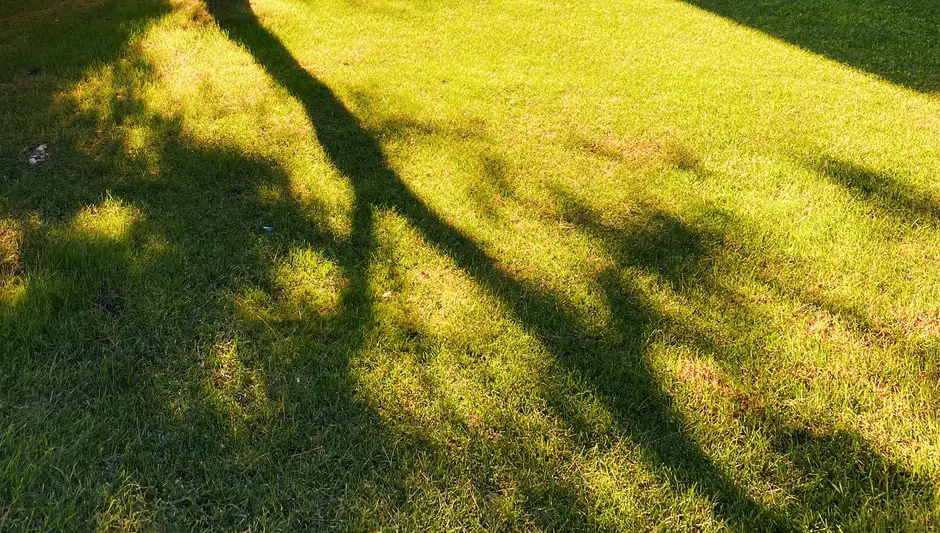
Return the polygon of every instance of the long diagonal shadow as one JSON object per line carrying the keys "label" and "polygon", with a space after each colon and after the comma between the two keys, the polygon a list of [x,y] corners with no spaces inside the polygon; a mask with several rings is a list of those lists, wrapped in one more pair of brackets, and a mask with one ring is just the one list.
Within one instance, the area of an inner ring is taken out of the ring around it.
{"label": "long diagonal shadow", "polygon": [[940,13],[940,3],[933,0],[861,0],[846,2],[837,0],[686,0],[686,2],[743,25],[748,26],[809,51],[875,75],[895,84],[928,94],[940,91]]}
{"label": "long diagonal shadow", "polygon": [[[466,234],[446,222],[426,205],[405,184],[389,164],[381,146],[327,86],[302,67],[279,39],[261,25],[246,0],[209,0],[209,12],[232,39],[242,44],[269,75],[303,105],[322,147],[336,169],[351,181],[355,194],[354,228],[350,242],[353,248],[361,248],[364,261],[372,244],[370,225],[372,208],[390,208],[409,220],[429,243],[448,256],[486,291],[499,299],[519,322],[533,332],[563,367],[579,374],[592,384],[633,440],[643,446],[654,463],[675,478],[681,488],[694,488],[711,498],[720,517],[736,530],[777,529],[786,527],[778,517],[754,501],[720,471],[685,432],[667,394],[662,390],[643,356],[643,334],[658,316],[636,291],[622,285],[613,272],[599,280],[611,305],[618,331],[603,338],[591,332],[551,294],[510,276]],[[354,301],[344,299],[342,306],[357,305]]]}

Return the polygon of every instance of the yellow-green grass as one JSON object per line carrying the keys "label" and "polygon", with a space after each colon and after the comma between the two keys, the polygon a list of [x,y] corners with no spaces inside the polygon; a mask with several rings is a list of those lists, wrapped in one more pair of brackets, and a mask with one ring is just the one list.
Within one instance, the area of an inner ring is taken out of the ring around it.
{"label": "yellow-green grass", "polygon": [[[806,530],[931,530],[940,522],[940,94],[937,79],[940,7],[932,0],[795,2],[649,1],[255,0],[39,0],[0,6],[0,528],[35,530]],[[28,165],[28,148],[47,142],[49,160]]]}

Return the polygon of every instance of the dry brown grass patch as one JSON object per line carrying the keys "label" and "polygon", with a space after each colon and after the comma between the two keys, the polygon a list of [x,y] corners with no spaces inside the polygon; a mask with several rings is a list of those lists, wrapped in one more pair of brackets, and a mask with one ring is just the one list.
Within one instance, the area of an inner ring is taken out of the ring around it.
{"label": "dry brown grass patch", "polygon": [[698,157],[685,147],[675,140],[670,138],[624,139],[608,133],[593,140],[586,140],[580,144],[590,152],[607,158],[640,166],[649,166],[674,168],[685,170],[696,168],[699,163]]}

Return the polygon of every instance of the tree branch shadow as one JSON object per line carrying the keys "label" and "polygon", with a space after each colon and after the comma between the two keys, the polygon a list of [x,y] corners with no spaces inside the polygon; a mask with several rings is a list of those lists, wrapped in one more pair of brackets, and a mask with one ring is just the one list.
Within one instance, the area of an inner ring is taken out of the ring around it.
{"label": "tree branch shadow", "polygon": [[[760,391],[739,390],[719,378],[717,384],[718,393],[730,397],[735,405],[733,416],[751,431],[764,435],[784,467],[775,477],[785,480],[782,484],[793,489],[783,513],[804,527],[813,529],[860,528],[875,530],[928,530],[936,523],[936,514],[932,511],[936,497],[929,477],[885,456],[856,431],[835,427],[826,421],[788,420],[787,414],[771,407],[771,400]],[[692,232],[685,224],[655,211],[624,228],[604,224],[599,214],[571,194],[558,191],[566,218],[611,248],[611,253],[639,269],[656,275],[678,295],[717,297],[721,312],[736,323],[742,336],[773,337],[773,317],[742,300],[734,289],[713,276],[714,262],[708,251],[720,243],[739,247],[725,233],[708,230]],[[661,329],[671,331],[676,340],[731,367],[741,367],[746,361],[731,354],[731,350],[709,332],[663,315]],[[779,293],[801,301],[803,306],[825,306],[841,319],[851,323],[851,332],[861,338],[871,337],[866,318],[855,309],[839,307],[832,302],[816,303],[783,280],[768,278],[758,269],[750,274]],[[741,223],[719,212],[720,224]],[[751,357],[766,357],[760,348]],[[804,265],[794,266],[798,270],[808,270]],[[717,304],[710,300],[698,304]]]}
{"label": "tree branch shadow", "polygon": [[901,221],[906,224],[913,222],[920,222],[935,227],[940,223],[940,199],[936,196],[916,189],[895,176],[884,173],[854,162],[827,155],[806,163],[808,167],[827,179],[843,188],[857,200],[877,211],[878,215],[885,216]]}
{"label": "tree branch shadow", "polygon": [[[500,265],[463,232],[445,221],[410,190],[387,160],[380,144],[327,86],[302,67],[283,43],[260,23],[245,0],[215,0],[207,3],[211,14],[232,39],[242,44],[268,73],[304,106],[319,142],[334,165],[353,185],[357,201],[368,207],[391,209],[408,220],[432,246],[447,256],[507,308],[518,321],[535,334],[560,364],[585,378],[604,399],[628,435],[643,446],[656,466],[670,472],[683,488],[703,491],[714,503],[716,513],[734,529],[745,530],[785,527],[783,523],[731,482],[687,434],[666,393],[660,388],[644,356],[644,334],[659,318],[636,289],[621,280],[618,272],[610,272],[600,278],[617,323],[612,339],[586,329],[572,312],[565,309],[555,296],[535,286],[517,280],[501,269]],[[680,256],[697,253],[697,249],[687,249],[689,231],[679,221],[661,227],[660,244],[667,247],[678,243]]]}

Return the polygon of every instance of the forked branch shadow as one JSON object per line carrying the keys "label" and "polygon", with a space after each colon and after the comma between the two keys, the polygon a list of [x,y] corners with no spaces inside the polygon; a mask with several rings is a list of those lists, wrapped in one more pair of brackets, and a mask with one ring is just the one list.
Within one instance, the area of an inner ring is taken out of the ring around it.
{"label": "forked branch shadow", "polygon": [[[349,244],[367,251],[372,244],[368,228],[373,208],[390,208],[408,220],[433,247],[453,260],[467,274],[506,306],[518,321],[533,332],[563,367],[583,377],[603,398],[625,432],[648,452],[652,462],[679,482],[681,489],[696,488],[714,502],[716,514],[736,530],[765,530],[786,528],[785,524],[734,484],[702,451],[684,430],[682,422],[644,357],[644,333],[657,319],[657,312],[643,300],[642,295],[620,279],[618,272],[611,272],[601,280],[613,312],[617,331],[601,336],[589,330],[552,294],[512,277],[468,235],[445,221],[410,190],[388,161],[380,144],[327,86],[302,67],[283,43],[260,23],[245,0],[211,0],[207,3],[212,16],[231,38],[244,46],[269,75],[303,105],[323,148],[333,165],[351,182],[355,193],[354,231]],[[665,236],[659,241],[686,243],[685,232],[677,239]]]}

